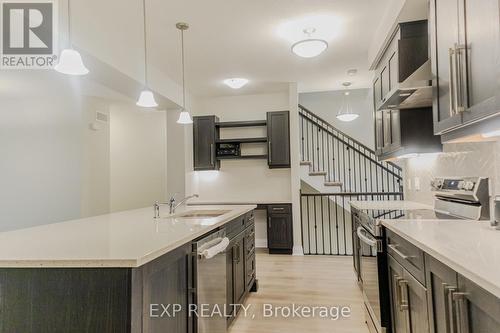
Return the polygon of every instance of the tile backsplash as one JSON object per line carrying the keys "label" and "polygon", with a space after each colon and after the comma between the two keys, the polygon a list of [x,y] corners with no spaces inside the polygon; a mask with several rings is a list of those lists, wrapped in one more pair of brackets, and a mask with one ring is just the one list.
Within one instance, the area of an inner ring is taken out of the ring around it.
{"label": "tile backsplash", "polygon": [[[492,195],[500,195],[500,141],[495,142],[461,143],[445,144],[443,154],[422,156],[406,160],[404,164],[405,176],[405,199],[415,201],[433,205],[433,197],[430,185],[431,180],[436,177],[447,176],[478,176],[490,178],[491,187],[490,191]],[[420,188],[418,191],[414,185],[420,183]]]}

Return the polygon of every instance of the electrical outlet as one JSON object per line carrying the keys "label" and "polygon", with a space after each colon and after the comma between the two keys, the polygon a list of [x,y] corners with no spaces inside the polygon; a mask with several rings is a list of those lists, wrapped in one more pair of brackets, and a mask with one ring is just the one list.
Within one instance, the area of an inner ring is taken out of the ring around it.
{"label": "electrical outlet", "polygon": [[419,177],[415,177],[414,180],[414,186],[416,191],[420,191],[421,188],[420,183],[420,179]]}

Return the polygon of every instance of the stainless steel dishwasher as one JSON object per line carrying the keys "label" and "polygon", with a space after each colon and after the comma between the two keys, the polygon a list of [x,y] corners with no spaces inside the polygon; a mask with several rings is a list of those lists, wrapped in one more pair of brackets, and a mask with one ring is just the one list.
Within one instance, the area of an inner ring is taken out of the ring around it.
{"label": "stainless steel dishwasher", "polygon": [[226,300],[226,249],[229,244],[229,240],[226,236],[225,230],[218,230],[194,243],[194,249],[197,255],[196,272],[197,306],[198,314],[196,327],[198,333],[224,333],[227,329],[226,319],[223,311],[221,316],[219,315],[209,316],[216,309],[224,311]]}

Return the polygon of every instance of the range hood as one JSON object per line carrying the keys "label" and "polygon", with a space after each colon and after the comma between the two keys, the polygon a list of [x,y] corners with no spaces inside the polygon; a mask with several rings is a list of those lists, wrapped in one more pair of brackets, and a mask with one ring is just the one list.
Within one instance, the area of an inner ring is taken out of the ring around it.
{"label": "range hood", "polygon": [[428,60],[402,82],[397,84],[387,95],[383,103],[379,106],[378,110],[397,109],[404,109],[430,107],[432,106],[432,77],[430,60]]}

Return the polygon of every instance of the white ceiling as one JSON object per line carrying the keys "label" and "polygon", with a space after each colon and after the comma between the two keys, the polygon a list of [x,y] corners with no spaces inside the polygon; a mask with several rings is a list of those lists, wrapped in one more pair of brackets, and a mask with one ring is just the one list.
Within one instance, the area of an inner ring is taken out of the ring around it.
{"label": "white ceiling", "polygon": [[[188,90],[195,96],[211,96],[281,91],[287,89],[285,82],[298,82],[300,92],[340,89],[342,81],[353,80],[353,88],[364,88],[370,85],[371,75],[368,69],[368,47],[383,14],[391,0],[198,0],[147,0],[149,57],[153,67],[165,72],[167,76],[180,83],[180,33],[175,28],[175,22],[186,21],[192,26],[185,34],[187,77]],[[290,47],[293,42],[300,38],[302,30],[311,26],[318,30],[315,36],[327,39],[329,46],[326,52],[316,58],[308,59],[300,58],[291,53]],[[231,77],[247,77],[250,81],[247,87],[235,92],[222,84],[222,80]],[[346,72],[350,68],[359,69],[356,77],[349,77]]]}

